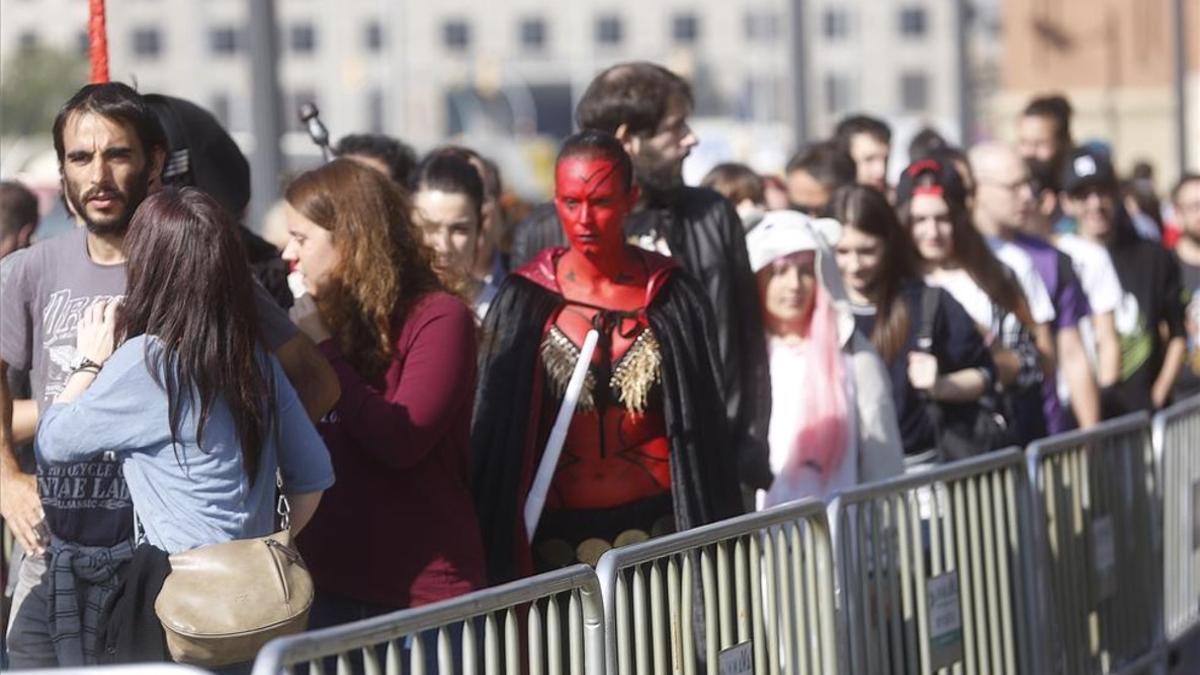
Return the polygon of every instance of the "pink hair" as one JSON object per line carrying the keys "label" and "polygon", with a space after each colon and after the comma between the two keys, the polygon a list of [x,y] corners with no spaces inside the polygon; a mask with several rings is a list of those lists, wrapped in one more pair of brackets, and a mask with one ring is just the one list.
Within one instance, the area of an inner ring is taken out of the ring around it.
{"label": "pink hair", "polygon": [[799,347],[809,368],[805,382],[795,384],[801,387],[801,409],[796,413],[802,416],[803,422],[793,443],[784,472],[793,475],[808,465],[816,465],[824,483],[844,459],[848,438],[848,408],[837,313],[829,295],[820,282],[818,275],[808,335]]}

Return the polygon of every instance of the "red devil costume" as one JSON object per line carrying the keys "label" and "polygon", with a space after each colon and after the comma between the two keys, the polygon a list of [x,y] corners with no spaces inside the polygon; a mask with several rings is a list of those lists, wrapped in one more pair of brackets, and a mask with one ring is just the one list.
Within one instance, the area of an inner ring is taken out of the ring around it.
{"label": "red devil costume", "polygon": [[[556,200],[571,248],[548,248],[505,280],[485,319],[480,378],[472,436],[474,487],[492,584],[578,561],[593,562],[606,549],[666,532],[697,526],[741,513],[737,466],[721,393],[714,319],[703,289],[668,258],[625,245],[622,224],[636,192],[623,183],[611,160],[568,156],[559,160],[556,172]],[[592,328],[600,335],[533,542],[525,531],[523,508],[585,334]]]}

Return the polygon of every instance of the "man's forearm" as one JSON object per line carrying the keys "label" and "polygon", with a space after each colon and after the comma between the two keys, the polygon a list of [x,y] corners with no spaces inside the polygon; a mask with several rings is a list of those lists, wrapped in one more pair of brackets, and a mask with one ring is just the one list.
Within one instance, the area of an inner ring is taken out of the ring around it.
{"label": "man's forearm", "polygon": [[1059,360],[1070,395],[1072,409],[1079,427],[1086,428],[1098,423],[1100,419],[1100,407],[1099,390],[1077,329],[1067,328],[1059,331],[1057,338],[1057,345],[1060,356]]}
{"label": "man's forearm", "polygon": [[1182,337],[1172,338],[1168,343],[1162,366],[1154,383],[1152,391],[1155,405],[1160,406],[1164,405],[1168,399],[1173,388],[1176,380],[1181,371],[1186,358],[1186,340]]}
{"label": "man's forearm", "polygon": [[0,359],[0,474],[8,476],[10,471],[19,471],[14,449],[13,426],[13,402],[7,379],[8,365]]}
{"label": "man's forearm", "polygon": [[17,399],[12,401],[11,424],[12,442],[16,447],[32,442],[36,429],[39,415],[36,402],[29,399]]}

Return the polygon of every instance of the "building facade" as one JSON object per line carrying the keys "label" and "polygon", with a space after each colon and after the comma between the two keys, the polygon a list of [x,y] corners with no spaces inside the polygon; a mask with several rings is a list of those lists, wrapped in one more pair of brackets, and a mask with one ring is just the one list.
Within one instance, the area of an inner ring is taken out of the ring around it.
{"label": "building facade", "polygon": [[[617,62],[639,58],[660,62],[692,80],[696,93],[696,120],[728,138],[713,139],[716,153],[751,159],[763,169],[779,169],[796,142],[795,126],[804,119],[808,139],[826,135],[846,113],[865,111],[892,121],[901,144],[907,131],[932,123],[956,139],[961,98],[955,35],[959,22],[957,3],[944,0],[698,0],[689,1],[579,0],[561,3],[542,0],[442,0],[436,3],[408,0],[278,0],[275,11],[279,31],[280,81],[288,129],[284,147],[289,156],[313,152],[294,117],[299,102],[316,101],[334,138],[353,131],[383,131],[425,148],[459,134],[472,138],[560,137],[571,131],[573,106],[596,71]],[[183,96],[212,110],[244,145],[252,144],[247,3],[242,0],[131,0],[107,3],[111,77],[136,83],[140,90]],[[83,0],[5,0],[0,7],[0,53],[36,44],[71,50],[84,50],[87,3]],[[796,96],[796,67],[803,68],[804,94]],[[771,151],[747,158],[745,154],[764,144]],[[798,34],[802,50],[793,49]]]}
{"label": "building facade", "polygon": [[[1005,0],[1003,7],[1002,93],[997,97],[997,118],[1008,122],[998,127],[1005,138],[1014,135],[1014,121],[1031,96],[1048,93],[1066,94],[1074,108],[1073,132],[1077,142],[1099,139],[1112,143],[1119,172],[1125,173],[1136,161],[1148,160],[1156,167],[1159,186],[1163,190],[1177,177],[1180,162],[1176,120],[1174,0]],[[1185,151],[1188,166],[1194,171],[1200,169],[1200,0],[1184,0],[1185,12],[1187,114],[1185,121],[1190,139]]]}

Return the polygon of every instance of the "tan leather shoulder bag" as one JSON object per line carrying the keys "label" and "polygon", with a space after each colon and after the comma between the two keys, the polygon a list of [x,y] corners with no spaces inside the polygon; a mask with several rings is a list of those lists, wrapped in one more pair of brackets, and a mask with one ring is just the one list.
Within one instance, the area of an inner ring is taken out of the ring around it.
{"label": "tan leather shoulder bag", "polygon": [[265,537],[232,541],[204,546],[169,557],[171,569],[155,602],[155,611],[163,627],[171,656],[177,662],[206,667],[216,667],[253,660],[260,648],[272,638],[304,631],[313,597],[313,582],[298,551],[292,546],[287,501],[280,492],[281,531]]}

